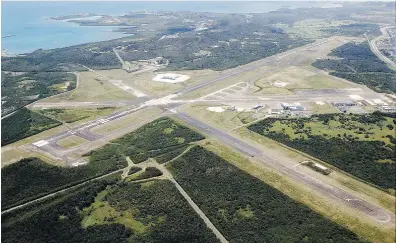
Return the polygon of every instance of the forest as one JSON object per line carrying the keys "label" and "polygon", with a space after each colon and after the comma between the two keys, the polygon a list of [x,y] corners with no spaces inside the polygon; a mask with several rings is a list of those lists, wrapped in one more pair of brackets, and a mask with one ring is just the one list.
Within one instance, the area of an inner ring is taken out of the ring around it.
{"label": "forest", "polygon": [[[226,15],[216,18],[216,24],[210,27],[211,31],[203,31],[198,35],[196,31],[183,31],[178,33],[178,38],[169,38],[158,40],[158,38],[153,38],[144,43],[138,42],[131,43],[127,48],[123,49],[120,53],[123,59],[130,61],[136,61],[140,59],[147,59],[161,56],[170,61],[168,69],[176,70],[191,69],[204,69],[223,70],[254,61],[293,48],[309,43],[309,41],[299,37],[291,37],[286,33],[281,30],[269,25],[263,25],[263,16],[256,16],[250,20],[249,24],[245,24],[245,15]],[[209,52],[204,55],[196,55],[202,50]]]}
{"label": "forest", "polygon": [[[191,142],[203,139],[204,137],[194,131],[175,122],[168,118],[161,118],[143,126],[135,131],[115,140],[108,144],[98,149],[91,151],[85,155],[89,161],[88,164],[70,168],[54,166],[42,161],[37,158],[28,158],[7,166],[2,169],[2,207],[8,207],[43,195],[107,173],[123,168],[127,166],[126,156],[130,156],[134,163],[139,163],[151,158],[161,157],[160,161],[167,162],[163,159],[171,159],[177,155],[175,151],[179,153]],[[151,169],[138,175],[147,178],[158,175],[158,171]]]}
{"label": "forest", "polygon": [[82,71],[87,69],[81,65],[87,66],[94,69],[112,69],[122,67],[116,56],[112,52],[108,53],[91,52],[90,48],[93,44],[86,44],[84,45],[80,45],[62,48],[47,50],[39,49],[23,56],[13,57],[2,57],[2,62],[1,66],[3,71],[24,72],[49,72],[72,71]]}
{"label": "forest", "polygon": [[133,231],[120,224],[95,225],[84,229],[81,225],[82,217],[80,213],[84,208],[89,206],[95,199],[96,195],[110,185],[115,183],[114,179],[108,179],[88,184],[81,188],[77,188],[48,199],[33,204],[2,215],[2,242],[28,242],[32,243],[55,242],[127,242]]}
{"label": "forest", "polygon": [[[143,126],[135,131],[115,140],[112,141],[113,144],[118,144],[118,150],[127,156],[129,156],[134,163],[139,163],[151,158],[156,158],[161,155],[161,161],[163,156],[169,158],[174,155],[175,150],[179,151],[191,142],[202,140],[204,137],[198,133],[186,127],[179,124],[168,118],[160,118],[152,122]],[[162,155],[168,153],[168,155]]]}
{"label": "forest", "polygon": [[2,242],[29,242],[33,243],[52,242],[137,242],[217,242],[215,236],[208,230],[203,222],[169,181],[159,181],[143,183],[129,183],[121,182],[114,177],[90,183],[82,188],[78,188],[67,192],[60,195],[6,214],[2,215]]}
{"label": "forest", "polygon": [[316,60],[312,65],[316,67],[330,72],[330,74],[353,82],[366,85],[377,92],[384,92],[388,93],[392,92],[396,92],[396,87],[394,84],[394,79],[396,72],[392,70],[372,52],[367,42],[361,43],[347,43],[333,50],[329,55],[331,57],[338,57],[339,59],[332,58]]}
{"label": "forest", "polygon": [[395,149],[395,137],[394,132],[395,120],[387,116],[393,116],[388,114],[383,114],[377,113],[361,115],[329,114],[316,115],[309,118],[287,119],[268,118],[251,125],[248,128],[252,131],[275,140],[288,146],[299,150],[326,162],[361,179],[376,185],[391,192],[396,188],[396,176],[394,172],[396,168],[394,161]]}
{"label": "forest", "polygon": [[83,165],[76,167],[61,167],[52,165],[37,158],[27,158],[2,168],[1,184],[2,198],[1,205],[3,209],[34,199],[54,191],[59,190],[101,175],[126,167],[127,163],[124,157],[119,154],[113,153],[114,148],[107,146],[98,151],[90,157],[90,161],[87,165]]}
{"label": "forest", "polygon": [[1,134],[2,132],[1,141],[1,146],[3,146],[33,135],[60,125],[63,123],[32,111],[26,108],[23,108],[8,116],[1,120]]}
{"label": "forest", "polygon": [[2,72],[1,92],[2,98],[2,115],[10,113],[24,106],[37,100],[41,99],[64,92],[74,89],[76,85],[76,77],[73,73],[59,72],[28,72],[24,73],[6,72]]}
{"label": "forest", "polygon": [[293,200],[256,178],[240,170],[215,154],[206,150],[202,147],[196,146],[187,153],[167,165],[174,177],[212,222],[230,242],[352,242],[362,242],[355,234],[324,217],[316,213],[306,206]]}
{"label": "forest", "polygon": [[[127,181],[135,181],[140,180],[147,179],[160,176],[162,175],[162,172],[158,169],[154,167],[148,167],[142,172],[135,175],[137,176],[130,177],[132,178]],[[131,170],[135,172],[135,173],[138,172],[137,169],[136,169]],[[133,174],[130,170],[129,174]]]}

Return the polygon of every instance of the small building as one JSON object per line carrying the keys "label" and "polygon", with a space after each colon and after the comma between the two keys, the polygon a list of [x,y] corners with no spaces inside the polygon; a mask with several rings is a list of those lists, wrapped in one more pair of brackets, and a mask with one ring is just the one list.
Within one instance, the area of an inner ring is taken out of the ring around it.
{"label": "small building", "polygon": [[283,113],[283,109],[271,109],[270,112],[270,114],[282,114]]}
{"label": "small building", "polygon": [[331,102],[331,105],[335,106],[333,107],[346,106],[355,106],[356,104],[355,102],[351,101],[334,101],[336,102]]}
{"label": "small building", "polygon": [[281,105],[284,110],[297,111],[304,111],[306,110],[305,107],[304,107],[300,104],[302,103],[296,102],[292,103],[281,103]]}
{"label": "small building", "polygon": [[385,106],[380,106],[379,109],[380,111],[387,112],[396,112],[396,106],[392,106],[384,105]]}

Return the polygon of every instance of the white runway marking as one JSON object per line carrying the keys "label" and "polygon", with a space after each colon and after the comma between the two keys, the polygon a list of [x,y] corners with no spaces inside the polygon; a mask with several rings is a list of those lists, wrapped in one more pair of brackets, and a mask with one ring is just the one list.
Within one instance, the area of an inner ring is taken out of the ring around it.
{"label": "white runway marking", "polygon": [[41,140],[32,144],[37,147],[41,147],[46,145],[50,143],[49,142],[45,140]]}

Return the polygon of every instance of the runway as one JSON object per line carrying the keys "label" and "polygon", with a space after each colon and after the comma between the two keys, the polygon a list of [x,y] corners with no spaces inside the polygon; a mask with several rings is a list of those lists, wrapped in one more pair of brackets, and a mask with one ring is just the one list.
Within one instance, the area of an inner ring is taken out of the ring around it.
{"label": "runway", "polygon": [[[301,51],[308,50],[327,41],[322,41],[292,50],[254,62],[250,65],[223,72],[219,77],[183,89],[165,97],[153,98],[146,97],[128,101],[106,102],[91,102],[89,105],[96,106],[107,105],[124,106],[129,108],[124,111],[119,111],[105,117],[91,121],[69,130],[51,136],[41,141],[37,141],[31,145],[30,149],[47,154],[65,161],[69,166],[76,162],[76,158],[69,158],[75,151],[88,152],[94,148],[90,145],[100,141],[107,142],[122,135],[122,132],[116,132],[110,136],[104,137],[91,132],[92,128],[121,118],[147,107],[154,106],[161,108],[164,112],[145,121],[147,123],[154,119],[174,112],[176,116],[206,134],[214,137],[238,151],[249,156],[254,157],[266,165],[288,176],[298,182],[305,184],[311,188],[320,192],[324,195],[331,197],[350,207],[354,208],[382,223],[387,223],[394,220],[394,216],[388,212],[356,197],[338,188],[320,181],[298,170],[284,166],[277,158],[273,158],[267,155],[262,151],[222,131],[212,127],[184,113],[176,113],[177,108],[185,103],[204,102],[250,102],[254,103],[267,101],[276,102],[294,101],[298,102],[322,100],[323,101],[335,101],[348,98],[348,94],[365,94],[365,90],[318,90],[307,93],[309,91],[302,91],[293,95],[278,95],[258,96],[248,95],[240,96],[233,94],[229,97],[225,97],[222,99],[208,99],[211,97],[206,97],[206,99],[186,100],[177,100],[179,96],[214,84],[215,83],[245,72],[254,70],[271,62],[276,63],[282,59],[287,58]],[[72,149],[65,149],[58,145],[57,141],[72,135],[79,136],[89,141],[87,143]],[[143,124],[132,124],[122,129],[129,130]],[[377,94],[369,91],[366,96],[377,96]],[[55,104],[47,104],[47,107],[55,107]],[[32,105],[38,107],[39,104],[45,105],[44,102]],[[82,104],[74,103],[75,107]],[[292,63],[293,59],[287,62]],[[86,101],[85,103],[81,105],[87,105]]]}
{"label": "runway", "polygon": [[295,180],[305,184],[310,187],[336,199],[346,205],[356,209],[373,218],[379,222],[384,223],[392,222],[395,218],[393,214],[375,206],[352,195],[336,187],[324,183],[302,172],[295,169],[295,167],[287,167],[278,162],[276,158],[269,157],[262,151],[228,134],[222,131],[200,121],[182,112],[180,113],[176,113],[175,116],[201,131],[203,133],[216,138],[236,150],[248,156],[253,157],[271,168],[288,176]]}

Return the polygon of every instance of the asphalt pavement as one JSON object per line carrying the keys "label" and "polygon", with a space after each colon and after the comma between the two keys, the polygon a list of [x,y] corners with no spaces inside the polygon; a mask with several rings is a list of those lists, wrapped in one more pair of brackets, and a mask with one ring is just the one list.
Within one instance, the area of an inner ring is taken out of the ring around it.
{"label": "asphalt pavement", "polygon": [[224,132],[198,120],[182,112],[174,114],[175,116],[204,133],[210,136],[218,139],[225,144],[242,153],[251,157],[253,157],[273,169],[290,177],[316,190],[320,191],[324,195],[332,197],[344,204],[350,207],[354,208],[367,215],[373,218],[380,223],[387,223],[395,220],[395,216],[391,213],[358,198],[341,189],[318,180],[298,170],[294,167],[287,167],[277,161],[277,159],[266,155],[265,152],[242,141]]}

